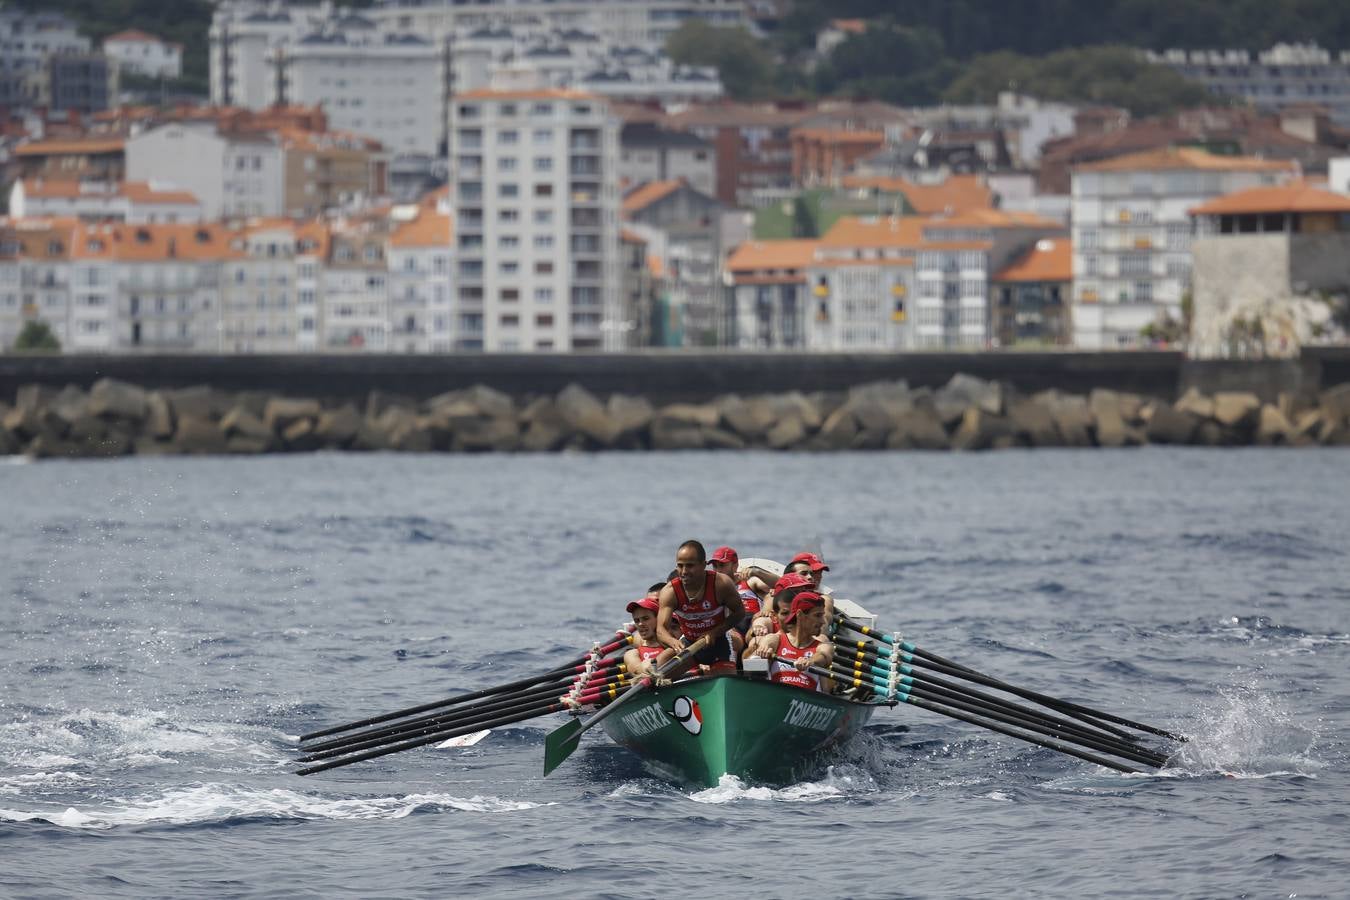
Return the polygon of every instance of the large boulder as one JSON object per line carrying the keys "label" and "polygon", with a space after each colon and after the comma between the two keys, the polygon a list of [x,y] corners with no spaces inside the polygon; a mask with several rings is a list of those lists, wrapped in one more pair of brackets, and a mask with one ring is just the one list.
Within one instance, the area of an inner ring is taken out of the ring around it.
{"label": "large boulder", "polygon": [[1044,447],[1059,446],[1065,443],[1061,435],[1054,416],[1048,407],[1029,398],[1019,397],[1009,401],[1007,418],[1013,434],[1021,441],[1034,447]]}
{"label": "large boulder", "polygon": [[818,407],[799,391],[792,391],[784,394],[770,395],[769,405],[777,421],[790,417],[796,417],[804,429],[810,432],[817,430],[823,423],[823,417]]}
{"label": "large boulder", "polygon": [[808,430],[801,417],[795,414],[789,414],[780,418],[765,436],[767,446],[776,450],[792,449],[802,443],[807,436]]}
{"label": "large boulder", "polygon": [[1321,392],[1319,399],[1319,407],[1322,411],[1325,418],[1334,425],[1345,424],[1350,421],[1350,382],[1332,387]]}
{"label": "large boulder", "polygon": [[734,432],[750,443],[761,443],[776,421],[775,412],[767,396],[760,395],[745,399],[735,395],[726,395],[715,401],[721,417],[721,427]]}
{"label": "large boulder", "polygon": [[143,430],[147,434],[157,440],[166,440],[172,436],[175,426],[174,413],[173,408],[166,396],[158,390],[147,394],[147,414]]}
{"label": "large boulder", "polygon": [[887,447],[891,449],[946,450],[950,448],[950,440],[931,399],[926,399],[915,404],[913,408],[899,416],[892,431],[887,440]]}
{"label": "large boulder", "polygon": [[478,414],[486,417],[501,418],[514,417],[516,413],[515,403],[508,394],[481,384],[475,384],[469,388],[440,395],[428,401],[428,409],[433,411],[439,406],[449,404],[468,404],[477,410]]}
{"label": "large boulder", "polygon": [[1190,387],[1172,406],[1176,411],[1189,414],[1202,419],[1215,417],[1215,400],[1204,395],[1196,387]]}
{"label": "large boulder", "polygon": [[174,436],[171,443],[175,452],[187,454],[221,454],[227,451],[227,438],[216,421],[180,414]]}
{"label": "large boulder", "polygon": [[1255,435],[1255,439],[1258,444],[1266,446],[1295,444],[1297,433],[1293,425],[1288,419],[1274,404],[1263,404],[1260,411]]}
{"label": "large boulder", "polygon": [[193,418],[201,420],[217,420],[234,405],[230,397],[208,386],[195,386],[165,392],[165,396],[175,416]]}
{"label": "large boulder", "polygon": [[669,417],[658,414],[650,426],[651,444],[654,450],[678,450],[701,449],[705,448],[704,428],[711,430],[716,426],[704,426],[695,421]]}
{"label": "large boulder", "polygon": [[989,413],[982,406],[972,406],[966,410],[958,427],[951,437],[951,447],[955,450],[979,450],[992,449],[998,446],[1011,446],[1015,436],[1009,420],[1005,417]]}
{"label": "large boulder", "polygon": [[632,448],[640,446],[655,416],[655,411],[651,403],[645,397],[620,394],[613,394],[608,401],[606,411],[617,431],[614,445],[625,448]]}
{"label": "large boulder", "polygon": [[1075,447],[1087,447],[1092,445],[1092,431],[1094,420],[1086,396],[1065,393],[1057,390],[1049,390],[1036,395],[1033,399],[1047,409],[1054,421],[1056,429],[1064,446]]}
{"label": "large boulder", "polygon": [[1121,406],[1121,395],[1117,392],[1104,389],[1094,389],[1089,396],[1088,404],[1093,416],[1096,441],[1100,447],[1123,447],[1128,443],[1128,434]]}
{"label": "large boulder", "polygon": [[76,385],[67,385],[48,404],[53,413],[68,424],[95,414],[89,410],[89,395]]}
{"label": "large boulder", "polygon": [[246,405],[239,404],[227,412],[221,419],[219,427],[226,437],[242,436],[270,443],[274,436],[274,431]]}
{"label": "large boulder", "polygon": [[389,408],[398,408],[415,413],[419,407],[417,401],[409,397],[380,390],[373,390],[368,393],[365,408],[365,417],[370,420],[378,420]]}
{"label": "large boulder", "polygon": [[517,450],[520,445],[520,429],[514,415],[504,416],[480,417],[462,427],[455,433],[451,448],[456,451],[479,452],[509,452]]}
{"label": "large boulder", "polygon": [[1157,444],[1190,444],[1202,419],[1200,416],[1180,409],[1164,401],[1158,401],[1154,407],[1146,432],[1148,441]]}
{"label": "large boulder", "polygon": [[266,402],[263,419],[266,425],[273,433],[280,434],[296,422],[302,420],[316,421],[323,409],[317,400],[306,398],[273,397]]}
{"label": "large boulder", "polygon": [[109,378],[103,378],[94,384],[89,392],[88,410],[91,414],[107,418],[114,418],[137,422],[144,420],[147,413],[147,392],[141,387]]}
{"label": "large boulder", "polygon": [[611,447],[620,432],[602,404],[596,397],[580,385],[573,383],[565,387],[556,397],[555,403],[558,414],[569,429],[601,447]]}
{"label": "large boulder", "polygon": [[350,403],[336,409],[323,412],[315,424],[315,434],[323,446],[334,448],[346,448],[354,442],[361,429],[362,417]]}
{"label": "large boulder", "polygon": [[701,437],[704,446],[709,449],[737,450],[745,449],[746,443],[740,436],[731,431],[718,427],[705,427],[701,427]]}
{"label": "large boulder", "polygon": [[858,422],[847,408],[841,407],[829,415],[824,421],[813,445],[816,449],[827,450],[841,450],[850,448],[859,430]]}
{"label": "large boulder", "polygon": [[559,449],[571,435],[571,431],[560,415],[551,397],[540,397],[529,403],[521,413],[520,419],[524,428],[519,449],[529,452],[547,452]]}
{"label": "large boulder", "polygon": [[1226,428],[1235,429],[1251,429],[1257,422],[1262,403],[1255,393],[1248,392],[1217,392],[1213,399],[1213,418]]}
{"label": "large boulder", "polygon": [[311,452],[319,449],[322,443],[315,431],[316,418],[302,417],[294,420],[282,430],[281,438],[286,449],[295,452]]}
{"label": "large boulder", "polygon": [[1001,415],[1005,409],[1005,392],[1002,384],[985,380],[963,373],[957,373],[935,393],[935,406],[940,415],[947,424],[963,417],[966,409],[973,407],[992,415]]}

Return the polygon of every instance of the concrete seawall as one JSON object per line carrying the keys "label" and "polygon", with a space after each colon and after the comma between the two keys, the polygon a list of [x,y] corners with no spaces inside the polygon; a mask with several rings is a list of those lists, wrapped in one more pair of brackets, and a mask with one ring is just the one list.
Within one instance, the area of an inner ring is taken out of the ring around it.
{"label": "concrete seawall", "polygon": [[1281,393],[1311,395],[1327,386],[1350,382],[1350,348],[1318,348],[1293,361],[1188,361],[1178,352],[1083,353],[1077,352],[1016,352],[879,354],[705,353],[658,351],[624,354],[496,354],[429,356],[378,355],[192,356],[0,356],[0,398],[13,396],[20,385],[75,386],[88,390],[100,378],[111,378],[159,391],[205,384],[223,392],[260,391],[356,402],[374,390],[420,400],[482,384],[516,398],[555,394],[573,382],[598,395],[637,393],[656,404],[707,401],[724,394],[841,391],[860,384],[903,380],[912,387],[939,388],[959,373],[1004,383],[1028,394],[1050,389],[1083,394],[1098,388],[1174,401],[1192,387],[1203,393],[1244,390],[1273,403]]}

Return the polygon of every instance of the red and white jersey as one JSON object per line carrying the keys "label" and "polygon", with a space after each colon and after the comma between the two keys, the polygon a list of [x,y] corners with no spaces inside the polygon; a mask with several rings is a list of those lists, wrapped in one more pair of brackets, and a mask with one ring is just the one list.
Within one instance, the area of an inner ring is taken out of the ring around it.
{"label": "red and white jersey", "polygon": [[[770,679],[775,682],[796,686],[811,690],[822,690],[820,677],[809,672],[799,671],[792,666],[774,659],[770,664]],[[776,655],[791,662],[804,657],[810,657],[820,646],[819,639],[813,639],[811,643],[801,649],[794,646],[785,632],[780,639]]]}
{"label": "red and white jersey", "polygon": [[703,590],[698,599],[692,601],[688,596],[680,579],[676,578],[670,582],[675,592],[677,603],[672,615],[679,625],[683,636],[690,641],[696,640],[715,629],[726,620],[727,610],[716,600],[716,572],[707,572]]}
{"label": "red and white jersey", "polygon": [[653,646],[648,646],[639,644],[636,648],[640,661],[644,661],[658,657],[663,651],[665,647],[659,643]]}
{"label": "red and white jersey", "polygon": [[746,613],[752,616],[758,614],[761,610],[761,600],[754,590],[750,588],[746,582],[742,582],[737,585],[737,589],[740,596]]}

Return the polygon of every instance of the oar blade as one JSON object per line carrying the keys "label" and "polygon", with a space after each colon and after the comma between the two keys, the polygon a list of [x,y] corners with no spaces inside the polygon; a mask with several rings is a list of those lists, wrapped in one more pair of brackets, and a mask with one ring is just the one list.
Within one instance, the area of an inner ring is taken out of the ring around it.
{"label": "oar blade", "polygon": [[549,733],[546,737],[545,747],[544,776],[548,775],[568,758],[579,745],[580,734],[582,730],[582,724],[579,719],[574,718],[563,725]]}

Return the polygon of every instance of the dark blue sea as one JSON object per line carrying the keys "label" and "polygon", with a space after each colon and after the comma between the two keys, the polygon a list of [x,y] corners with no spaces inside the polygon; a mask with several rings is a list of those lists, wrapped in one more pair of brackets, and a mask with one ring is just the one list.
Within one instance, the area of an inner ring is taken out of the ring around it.
{"label": "dark blue sea", "polygon": [[[1350,888],[1350,453],[1334,450],[1011,451],[980,455],[723,453],[478,456],[337,455],[0,464],[0,896],[21,898],[448,897],[1342,897]],[[880,711],[862,735],[796,784],[739,783],[702,790],[661,781],[595,728],[557,773],[542,777],[543,738],[561,716],[501,729],[469,749],[421,749],[305,778],[293,775],[296,736],[323,726],[521,678],[569,660],[624,622],[623,606],[670,569],[677,544],[690,537],[777,559],[807,548],[824,552],[836,594],[860,601],[918,645],[1006,680],[1191,735],[1176,766],[1156,775],[1123,775],[908,706]]]}

